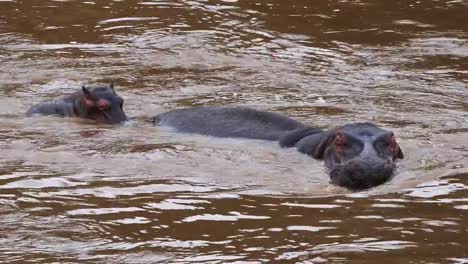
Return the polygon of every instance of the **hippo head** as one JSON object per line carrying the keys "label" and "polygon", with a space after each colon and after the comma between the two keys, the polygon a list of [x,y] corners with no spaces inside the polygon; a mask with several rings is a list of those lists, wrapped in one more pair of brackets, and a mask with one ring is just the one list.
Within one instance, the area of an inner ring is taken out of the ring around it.
{"label": "hippo head", "polygon": [[321,141],[312,154],[314,158],[323,159],[327,168],[330,170],[330,175],[332,183],[351,189],[357,190],[370,188],[382,184],[391,178],[396,167],[395,162],[398,159],[403,159],[403,154],[392,132],[380,128],[370,123],[353,123],[330,131],[322,137]]}
{"label": "hippo head", "polygon": [[113,84],[101,87],[87,88],[83,85],[82,89],[81,104],[82,106],[79,112],[80,116],[98,121],[98,122],[114,124],[123,122],[127,120],[127,116],[124,112],[123,107],[124,99],[115,92]]}

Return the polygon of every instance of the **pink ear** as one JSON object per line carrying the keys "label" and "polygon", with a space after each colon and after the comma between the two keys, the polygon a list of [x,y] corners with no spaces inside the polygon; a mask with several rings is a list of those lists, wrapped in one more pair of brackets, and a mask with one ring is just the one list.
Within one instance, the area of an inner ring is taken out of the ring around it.
{"label": "pink ear", "polygon": [[392,148],[394,155],[394,157],[399,159],[403,159],[404,157],[403,153],[400,147],[396,141],[396,138],[393,133],[392,133],[389,140],[390,147]]}

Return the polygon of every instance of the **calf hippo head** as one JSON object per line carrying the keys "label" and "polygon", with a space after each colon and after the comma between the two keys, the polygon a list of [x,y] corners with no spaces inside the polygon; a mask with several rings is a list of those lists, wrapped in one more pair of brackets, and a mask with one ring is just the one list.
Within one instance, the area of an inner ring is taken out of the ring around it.
{"label": "calf hippo head", "polygon": [[123,122],[127,120],[127,117],[123,110],[123,106],[124,100],[115,91],[112,83],[109,87],[105,87],[86,88],[84,85],[82,88],[82,94],[81,101],[82,107],[80,110],[80,116],[95,120],[99,122],[108,123],[114,124]]}
{"label": "calf hippo head", "polygon": [[326,166],[330,171],[331,182],[340,186],[356,190],[370,188],[382,184],[391,178],[395,169],[395,161],[398,159],[403,159],[403,154],[392,132],[381,129],[370,123],[353,123],[330,131],[322,137],[321,141],[312,154],[315,158],[324,160]]}

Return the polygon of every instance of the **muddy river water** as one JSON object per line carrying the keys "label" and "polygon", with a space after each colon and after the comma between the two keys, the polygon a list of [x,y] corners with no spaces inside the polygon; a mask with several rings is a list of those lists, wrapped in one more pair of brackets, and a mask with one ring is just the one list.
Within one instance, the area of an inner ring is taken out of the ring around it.
{"label": "muddy river water", "polygon": [[[461,0],[316,0],[174,0],[169,1],[135,0],[0,0],[0,263],[421,263],[468,263],[468,2]],[[353,192],[331,185],[323,164],[292,149],[282,149],[275,143],[256,140],[223,139],[175,133],[168,129],[153,126],[147,121],[150,116],[171,109],[198,105],[243,106],[278,112],[324,129],[356,121],[370,121],[395,132],[405,155],[393,180],[369,191]],[[34,103],[71,93],[83,85],[112,82],[126,101],[125,110],[132,120],[121,126],[100,125],[72,118],[44,117],[25,117],[24,112]]]}

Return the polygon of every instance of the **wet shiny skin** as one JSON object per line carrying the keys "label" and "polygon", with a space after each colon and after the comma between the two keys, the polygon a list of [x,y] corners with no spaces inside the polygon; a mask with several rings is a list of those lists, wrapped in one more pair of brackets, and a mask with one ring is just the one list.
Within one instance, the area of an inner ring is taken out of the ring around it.
{"label": "wet shiny skin", "polygon": [[[466,59],[468,26],[465,1],[147,1],[66,1],[33,0],[29,1],[0,1],[0,260],[7,263],[80,263],[237,262],[410,263],[462,263],[466,260],[468,184]],[[194,136],[188,137],[149,125],[146,118],[163,111],[196,105],[245,106],[283,113],[301,121],[326,129],[354,122],[372,122],[394,132],[405,155],[398,169],[398,177],[370,191],[353,192],[331,185],[323,164],[292,149],[282,149],[273,143],[239,140],[217,140]],[[82,85],[112,82],[124,99],[127,116],[136,117],[122,126],[110,126],[76,118],[24,117],[24,112],[35,103],[72,93]]]}

